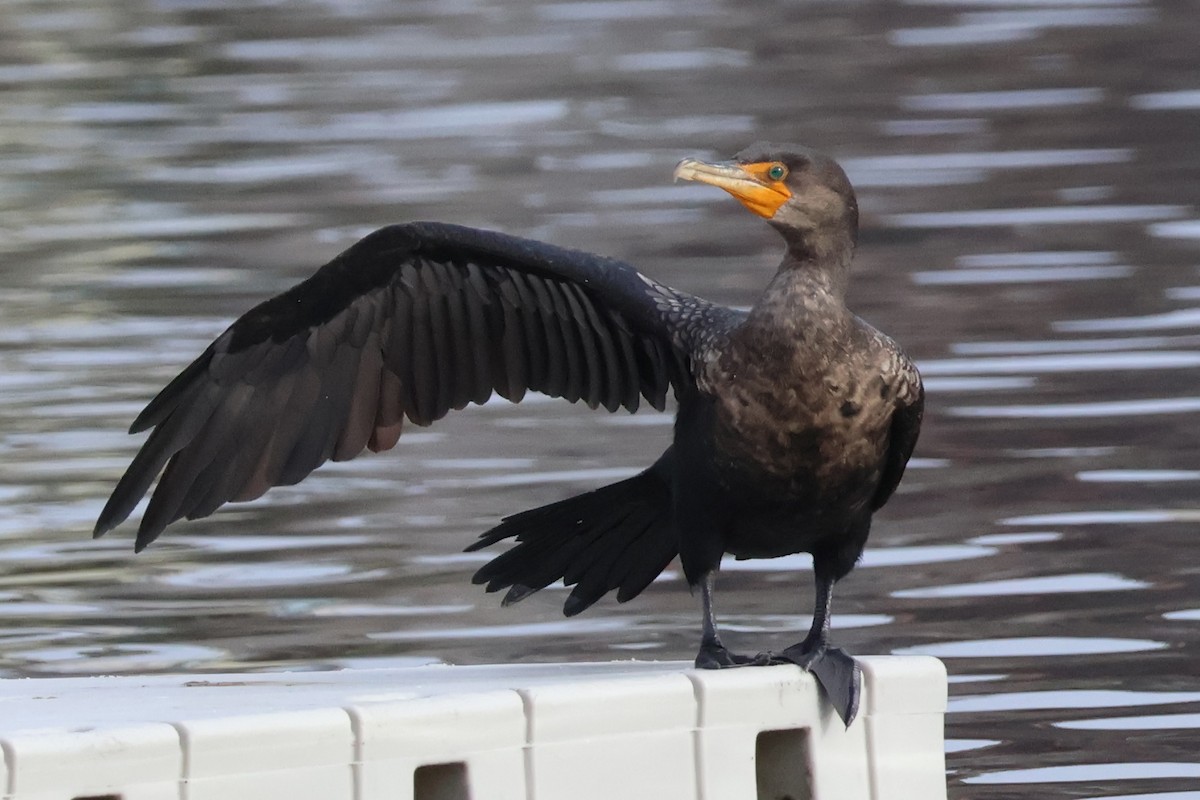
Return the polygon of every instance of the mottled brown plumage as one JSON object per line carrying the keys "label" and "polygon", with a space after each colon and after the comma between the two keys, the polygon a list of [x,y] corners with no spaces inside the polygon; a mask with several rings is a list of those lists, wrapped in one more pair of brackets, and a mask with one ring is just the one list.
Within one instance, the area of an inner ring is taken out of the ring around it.
{"label": "mottled brown plumage", "polygon": [[[654,282],[623,262],[495,233],[435,223],[390,226],[365,237],[304,282],[242,316],[154,399],[134,422],[132,431],[153,430],[101,513],[94,533],[99,537],[125,519],[162,473],[138,531],[136,549],[143,549],[176,519],[204,517],[226,502],[253,499],[272,486],[296,483],[322,463],[397,445],[406,424],[429,425],[449,412],[498,394],[517,403],[529,389],[606,410],[636,410],[642,398],[661,409],[670,388],[679,402],[673,443],[649,469],[633,478],[505,519],[468,548],[477,549],[511,537],[518,543],[480,569],[474,578],[512,603],[560,579],[573,588],[563,610],[578,613],[612,590],[621,602],[636,596],[678,555],[689,584],[701,588],[705,627],[696,665],[709,668],[789,661],[814,672],[847,725],[857,712],[860,678],[853,659],[827,645],[832,587],[860,558],[872,517],[898,486],[919,431],[924,396],[917,371],[894,342],[849,312],[844,301],[859,219],[853,190],[837,163],[806,148],[763,144],[722,163],[681,161],[675,176],[723,187],[782,234],[788,248],[779,270],[749,313],[726,308]],[[733,655],[720,643],[712,607],[713,582],[724,553],[746,559],[800,553],[812,553],[817,592],[813,626],[804,640],[777,654]]]}

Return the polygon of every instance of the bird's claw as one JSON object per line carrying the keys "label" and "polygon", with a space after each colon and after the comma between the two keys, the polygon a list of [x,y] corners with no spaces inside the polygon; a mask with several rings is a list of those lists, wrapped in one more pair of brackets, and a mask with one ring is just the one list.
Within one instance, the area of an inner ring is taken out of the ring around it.
{"label": "bird's claw", "polygon": [[789,647],[779,652],[770,652],[765,654],[769,659],[769,663],[773,665],[784,664],[792,664],[800,667],[808,672],[813,662],[825,653],[827,649],[823,647],[813,648],[807,647],[803,642]]}
{"label": "bird's claw", "polygon": [[840,648],[807,648],[800,645],[795,645],[779,652],[769,654],[771,664],[791,663],[797,665],[814,676],[825,692],[836,712],[848,728],[857,715],[862,691],[862,679],[861,668],[853,658]]}
{"label": "bird's claw", "polygon": [[764,666],[770,663],[770,654],[762,653],[752,656],[747,656],[734,653],[720,644],[704,643],[701,648],[695,660],[695,667],[699,669],[720,669],[745,666]]}

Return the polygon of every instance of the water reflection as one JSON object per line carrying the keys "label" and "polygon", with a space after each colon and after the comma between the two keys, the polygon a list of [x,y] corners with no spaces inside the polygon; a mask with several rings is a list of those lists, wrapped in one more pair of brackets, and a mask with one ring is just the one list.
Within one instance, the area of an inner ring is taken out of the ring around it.
{"label": "water reflection", "polygon": [[1155,221],[1180,217],[1188,213],[1188,206],[1156,205],[1090,205],[1086,206],[1060,206],[1028,208],[1000,208],[984,210],[907,213],[888,215],[884,220],[891,226],[901,228],[930,228],[935,229],[1030,225],[1098,225],[1115,223]]}
{"label": "water reflection", "polygon": [[1167,778],[1200,778],[1200,765],[1190,763],[1168,762],[1119,762],[1115,763],[1092,763],[994,772],[964,779],[967,784],[1035,784],[1046,783],[1160,779]]}
{"label": "water reflection", "polygon": [[1200,692],[1145,692],[1110,690],[1059,690],[1042,692],[1017,692],[995,696],[970,696],[956,697],[951,701],[950,708],[953,713],[984,712],[1003,710],[1009,711],[1118,708],[1200,702]]}
{"label": "water reflection", "polygon": [[1047,636],[1043,637],[1020,637],[958,641],[950,643],[924,645],[917,647],[898,648],[892,652],[899,654],[919,654],[932,655],[941,658],[1001,658],[1017,656],[1022,657],[1079,656],[1094,654],[1134,653],[1155,650],[1167,647],[1167,643],[1140,639]]}
{"label": "water reflection", "polygon": [[986,739],[948,739],[945,743],[945,751],[947,754],[958,753],[990,747],[1002,743],[998,740]]}
{"label": "water reflection", "polygon": [[[311,586],[323,583],[345,583],[355,571],[351,565],[335,563],[308,563],[304,564],[240,565],[226,565],[207,567],[196,567],[160,578],[161,582],[170,586],[219,591],[229,589],[256,590],[303,585]],[[386,572],[381,569],[354,574],[354,580],[369,580],[385,576]]]}
{"label": "water reflection", "polygon": [[[51,671],[55,674],[65,676],[75,675],[84,676],[110,674],[114,672],[131,673],[189,669],[227,657],[227,653],[216,648],[174,643],[161,645],[141,644],[113,643],[67,647],[34,649],[23,651],[22,656],[32,667]],[[104,638],[115,639],[115,635],[109,634]]]}
{"label": "water reflection", "polygon": [[1194,368],[1200,365],[1200,352],[1140,352],[1076,353],[1069,355],[1039,355],[967,358],[923,361],[920,365],[923,375],[936,376],[950,374],[1036,373],[1102,371],[1118,369],[1131,371]]}
{"label": "water reflection", "polygon": [[527,623],[507,625],[491,625],[483,627],[451,627],[445,626],[430,630],[408,629],[371,634],[371,639],[395,641],[422,641],[448,639],[476,641],[494,639],[506,640],[560,636],[567,633],[578,634],[628,631],[629,625],[624,620],[591,618],[580,621],[570,620],[536,623]]}
{"label": "water reflection", "polygon": [[1000,406],[981,405],[977,406],[961,406],[950,409],[949,413],[954,416],[1016,419],[1105,418],[1132,418],[1157,415],[1192,414],[1200,410],[1200,397],[1181,397],[1138,400],[1040,404],[1015,404]]}
{"label": "water reflection", "polygon": [[1108,470],[1090,470],[1077,473],[1076,478],[1081,481],[1099,483],[1143,483],[1150,482],[1157,483],[1200,480],[1200,470],[1127,470],[1112,469]]}
{"label": "water reflection", "polygon": [[1046,594],[1092,592],[1123,591],[1146,588],[1150,584],[1111,574],[1066,574],[949,585],[903,590],[893,593],[895,597],[909,598],[928,597],[980,597],[1031,594],[1042,595]]}
{"label": "water reflection", "polygon": [[[993,555],[997,552],[994,548],[974,545],[946,545],[881,548],[874,548],[864,554],[858,568],[909,566],[974,559]],[[721,565],[722,572],[791,572],[811,569],[811,558],[807,553],[764,560],[752,560],[740,561],[726,556]]]}
{"label": "water reflection", "polygon": [[1114,524],[1145,524],[1177,522],[1200,522],[1200,509],[1182,509],[1178,510],[1160,509],[1146,509],[1144,510],[1124,510],[1067,512],[1010,518],[1002,521],[1005,525],[1066,526]]}
{"label": "water reflection", "polygon": [[1084,105],[1102,102],[1105,96],[1104,90],[1096,87],[1078,88],[1024,89],[1015,90],[954,92],[910,96],[902,99],[902,106],[910,110],[926,112],[995,111],[1006,111],[1045,108],[1059,109],[1067,106]]}
{"label": "water reflection", "polygon": [[1189,714],[1167,714],[1130,717],[1116,717],[1062,722],[1054,723],[1057,727],[1080,730],[1162,730],[1185,729],[1200,729],[1200,712]]}
{"label": "water reflection", "polygon": [[1146,110],[1183,110],[1200,108],[1200,90],[1181,90],[1179,91],[1149,93],[1135,96],[1130,101],[1135,108]]}
{"label": "water reflection", "polygon": [[991,269],[976,269],[968,271],[927,271],[915,273],[913,277],[916,283],[923,285],[971,285],[1045,283],[1068,281],[1089,281],[1130,277],[1135,270],[1128,266],[1061,266],[1057,267],[1034,267]]}

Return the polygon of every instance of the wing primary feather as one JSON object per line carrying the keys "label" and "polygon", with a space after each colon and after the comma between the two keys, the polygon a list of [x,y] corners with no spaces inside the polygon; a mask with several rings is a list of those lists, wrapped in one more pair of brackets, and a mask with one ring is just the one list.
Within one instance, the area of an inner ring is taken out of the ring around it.
{"label": "wing primary feather", "polygon": [[426,260],[421,271],[422,283],[428,310],[429,337],[432,344],[434,368],[432,393],[433,401],[429,416],[430,423],[440,418],[452,407],[455,370],[452,336],[449,323],[446,292],[437,275],[438,262]]}
{"label": "wing primary feather", "polygon": [[134,434],[162,424],[183,402],[185,398],[193,396],[201,386],[201,382],[216,352],[227,345],[229,337],[228,331],[217,339],[198,357],[165,386],[147,405],[135,419],[129,429],[129,433]]}
{"label": "wing primary feather", "polygon": [[479,382],[474,372],[475,362],[462,275],[459,267],[455,266],[448,267],[440,265],[439,273],[444,275],[443,284],[447,289],[445,300],[448,312],[448,325],[452,335],[454,374],[451,408],[461,410],[470,402]]}
{"label": "wing primary feather", "polygon": [[403,391],[400,379],[386,367],[382,372],[380,379],[379,397],[375,426],[367,445],[374,453],[390,449],[396,445],[402,432],[403,422],[403,412],[400,399]]}
{"label": "wing primary feather", "polygon": [[380,384],[383,367],[381,351],[373,334],[357,345],[352,340],[346,345],[359,353],[357,368],[351,378],[351,395],[342,431],[336,443],[332,456],[333,461],[344,461],[354,458],[365,448],[375,428],[380,397]]}
{"label": "wing primary feather", "polygon": [[545,378],[541,385],[534,387],[547,394],[556,397],[563,396],[567,383],[568,372],[566,350],[566,341],[561,324],[555,312],[555,304],[549,293],[547,281],[539,276],[530,276],[529,284],[537,299],[537,314],[544,332],[545,354]]}
{"label": "wing primary feather", "polygon": [[290,384],[278,397],[277,403],[276,428],[265,449],[261,470],[265,480],[272,486],[289,484],[284,474],[287,462],[298,440],[304,435],[321,390],[321,380],[311,364],[305,364],[292,373]]}
{"label": "wing primary feather", "polygon": [[[408,280],[400,280],[391,287],[394,309],[390,340],[384,345],[385,361],[390,371],[399,379],[399,408],[414,422],[420,414],[418,396],[416,391],[414,345],[416,339],[414,328],[416,314],[412,288]],[[410,269],[410,265],[406,265],[405,270]]]}
{"label": "wing primary feather", "polygon": [[595,392],[598,403],[610,412],[614,412],[621,406],[621,383],[623,375],[618,365],[618,358],[608,327],[600,318],[591,299],[583,289],[573,284],[570,286],[591,333],[597,355],[597,372],[600,376]]}
{"label": "wing primary feather", "polygon": [[504,340],[506,320],[505,303],[500,293],[500,285],[506,278],[507,271],[502,268],[489,269],[486,275],[488,290],[483,308],[487,322],[487,341],[490,382],[495,392],[506,399],[509,399],[508,376],[505,360]]}
{"label": "wing primary feather", "polygon": [[582,398],[589,408],[598,408],[601,398],[603,377],[601,371],[600,357],[587,315],[579,301],[575,288],[571,283],[560,284],[560,288],[569,311],[572,325],[581,347],[583,379]]}
{"label": "wing primary feather", "polygon": [[405,281],[399,280],[386,289],[385,303],[390,300],[392,311],[390,317],[389,336],[381,340],[386,364],[393,373],[402,378],[406,378],[411,372],[411,351],[413,306],[410,288]]}
{"label": "wing primary feather", "polygon": [[358,316],[349,324],[345,339],[353,347],[362,349],[371,334],[377,331],[377,325],[381,319],[381,310],[378,289],[360,297],[353,305],[359,312]]}
{"label": "wing primary feather", "polygon": [[469,262],[466,266],[466,276],[463,295],[469,329],[468,340],[471,350],[474,379],[471,400],[479,405],[486,402],[493,390],[489,352],[490,333],[485,306],[489,301],[486,282],[476,264]]}
{"label": "wing primary feather", "polygon": [[261,496],[272,486],[279,466],[275,457],[277,448],[273,445],[286,429],[288,424],[287,417],[280,416],[287,408],[298,380],[303,374],[303,370],[293,370],[270,387],[260,390],[270,392],[263,404],[265,408],[271,409],[272,415],[269,421],[260,423],[257,428],[265,433],[257,447],[252,466],[247,470],[245,478],[232,499],[236,501],[248,501]]}
{"label": "wing primary feather", "polygon": [[655,409],[661,411],[665,409],[666,394],[668,382],[661,346],[655,339],[644,337],[640,339],[644,357],[642,373],[642,393]]}
{"label": "wing primary feather", "polygon": [[[234,435],[226,437],[224,445],[213,457],[202,473],[194,479],[194,483],[176,513],[185,516],[190,520],[209,516],[220,506],[241,494],[251,477],[263,447],[271,434],[270,426],[262,421],[245,415]],[[207,486],[205,491],[198,491],[199,486]]]}
{"label": "wing primary feather", "polygon": [[506,277],[498,284],[500,299],[504,313],[504,322],[502,346],[505,382],[502,396],[513,402],[518,402],[523,398],[528,386],[525,368],[525,352],[523,326],[520,317],[520,297],[513,283],[511,271],[506,271]]}
{"label": "wing primary feather", "polygon": [[429,299],[423,290],[416,288],[410,295],[412,302],[411,374],[408,378],[408,384],[414,400],[414,406],[408,409],[410,419],[417,425],[428,426],[434,420],[437,392],[437,381],[434,348],[430,323]]}
{"label": "wing primary feather", "polygon": [[282,355],[279,348],[272,346],[251,346],[236,352],[230,352],[230,341],[223,341],[214,347],[212,358],[207,370],[208,377],[218,383],[231,383],[245,380],[248,376],[263,372],[270,374],[273,370],[273,362],[278,360]]}
{"label": "wing primary feather", "polygon": [[622,405],[630,412],[636,412],[640,406],[641,390],[641,383],[638,371],[638,361],[633,336],[618,317],[614,328],[616,335],[616,341],[620,351],[619,361],[624,373]]}
{"label": "wing primary feather", "polygon": [[349,389],[345,388],[357,363],[356,353],[347,353],[347,357],[337,360],[323,373],[312,373],[316,383],[316,393],[307,413],[301,416],[303,423],[282,466],[279,479],[281,485],[292,485],[300,481],[314,469],[331,457],[349,399]]}
{"label": "wing primary feather", "polygon": [[585,302],[584,306],[602,357],[604,380],[602,387],[601,405],[609,412],[615,412],[623,406],[626,398],[626,375],[616,343],[617,332],[607,319],[603,319],[586,294],[581,292],[581,296]]}
{"label": "wing primary feather", "polygon": [[553,314],[559,325],[566,363],[564,376],[565,382],[560,396],[573,403],[581,399],[584,388],[584,368],[581,363],[583,359],[581,352],[581,345],[578,338],[578,328],[563,295],[560,287],[557,283],[548,281],[545,286],[552,302]]}
{"label": "wing primary feather", "polygon": [[[158,538],[167,525],[185,516],[178,509],[189,485],[184,485],[177,474],[180,470],[176,466],[177,461],[171,460],[166,466],[154,493],[140,522],[135,542],[135,552],[140,552]],[[170,491],[173,488],[182,488],[184,492],[183,497],[174,497]],[[209,473],[210,480],[215,479],[217,473]],[[206,491],[209,484],[205,483],[202,488]]]}
{"label": "wing primary feather", "polygon": [[250,368],[234,378],[241,382],[255,386],[269,384],[288,372],[295,362],[294,356],[303,348],[303,343],[295,340],[279,344],[271,343],[261,343],[250,346],[251,350],[261,351],[261,357]]}
{"label": "wing primary feather", "polygon": [[217,406],[218,398],[216,388],[208,387],[198,392],[187,408],[169,416],[154,429],[117,485],[98,518],[93,535],[99,537],[127,518],[169,459],[189,442],[204,425]]}
{"label": "wing primary feather", "polygon": [[295,485],[326,460],[325,452],[326,443],[330,440],[333,422],[327,410],[329,402],[322,397],[314,407],[314,417],[302,432],[282,465],[277,485]]}
{"label": "wing primary feather", "polygon": [[523,326],[523,362],[525,366],[525,381],[528,387],[540,391],[545,382],[545,335],[539,310],[537,296],[529,283],[536,278],[517,271],[512,271],[510,275],[520,301],[520,316]]}
{"label": "wing primary feather", "polygon": [[189,511],[185,503],[194,483],[222,452],[236,446],[246,432],[245,416],[255,394],[255,388],[247,384],[238,384],[225,393],[220,403],[194,437],[172,457],[157,486],[142,522],[142,527],[157,534],[170,523],[186,515]]}
{"label": "wing primary feather", "polygon": [[438,299],[438,306],[442,311],[442,331],[444,356],[439,356],[439,378],[446,393],[439,403],[439,411],[443,414],[452,409],[458,410],[464,407],[469,401],[473,379],[471,374],[473,363],[466,340],[467,332],[461,294],[462,280],[459,269],[456,265],[438,260],[427,260],[426,265],[427,280]]}
{"label": "wing primary feather", "polygon": [[[331,423],[329,430],[330,437],[321,452],[323,456],[318,465],[334,456],[337,445],[351,421],[350,415],[362,361],[366,353],[364,348],[356,346],[351,342],[349,329],[332,329],[337,342],[332,363],[321,373],[322,383],[321,397],[328,403],[327,413]],[[375,413],[372,407],[371,416]]]}

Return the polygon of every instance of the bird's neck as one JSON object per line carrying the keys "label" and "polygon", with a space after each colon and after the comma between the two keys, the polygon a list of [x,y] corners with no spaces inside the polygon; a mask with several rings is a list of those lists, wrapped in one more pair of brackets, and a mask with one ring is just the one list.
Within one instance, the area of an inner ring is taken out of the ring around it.
{"label": "bird's neck", "polygon": [[806,234],[786,233],[787,250],[780,266],[778,278],[808,286],[814,291],[820,292],[839,302],[844,301],[848,285],[850,269],[855,247],[855,237],[848,232],[833,233],[817,231]]}
{"label": "bird's neck", "polygon": [[847,313],[845,302],[852,248],[843,252],[820,257],[812,253],[798,254],[793,248],[789,248],[777,272],[750,313],[751,325],[765,321],[771,327],[810,326],[814,315],[823,318],[840,318]]}

